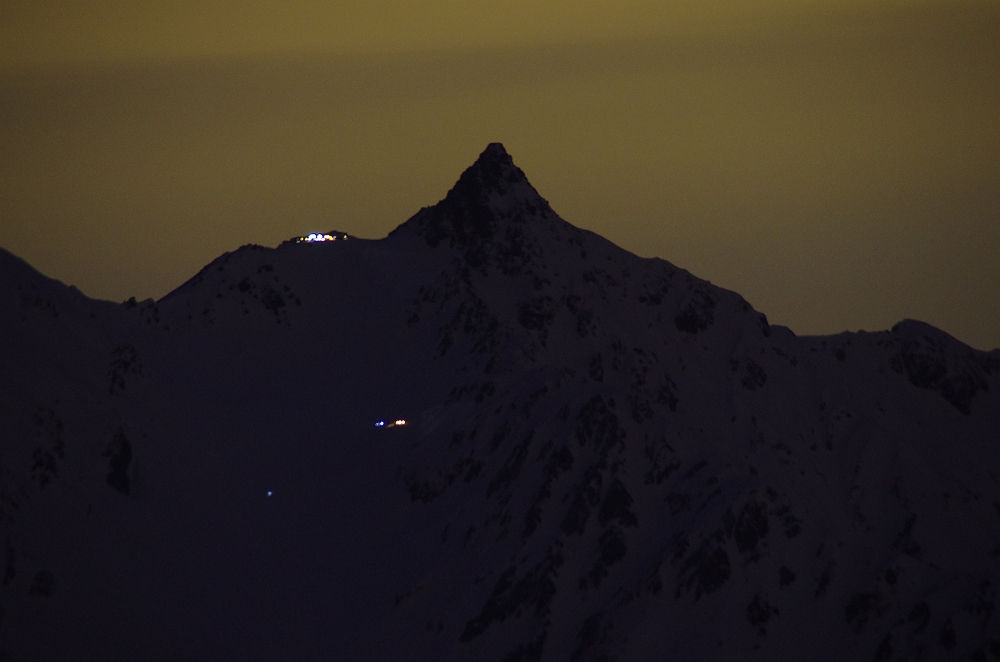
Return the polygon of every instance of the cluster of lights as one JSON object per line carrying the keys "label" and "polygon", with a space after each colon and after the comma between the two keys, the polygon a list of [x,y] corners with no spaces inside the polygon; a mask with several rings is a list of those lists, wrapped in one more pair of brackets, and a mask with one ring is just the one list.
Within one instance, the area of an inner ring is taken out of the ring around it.
{"label": "cluster of lights", "polygon": [[295,243],[308,243],[327,242],[341,240],[345,240],[349,237],[345,234],[337,234],[312,233],[295,239]]}
{"label": "cluster of lights", "polygon": [[391,421],[381,420],[375,423],[375,427],[382,428],[389,428],[399,426],[405,426],[407,423],[405,419],[396,419],[395,421]]}

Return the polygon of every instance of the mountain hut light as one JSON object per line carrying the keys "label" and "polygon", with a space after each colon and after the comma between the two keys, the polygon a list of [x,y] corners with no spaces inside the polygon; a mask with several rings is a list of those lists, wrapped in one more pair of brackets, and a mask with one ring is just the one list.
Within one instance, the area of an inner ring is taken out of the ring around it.
{"label": "mountain hut light", "polygon": [[294,241],[297,243],[310,243],[329,242],[348,239],[348,235],[345,233],[311,233],[307,235],[298,237]]}

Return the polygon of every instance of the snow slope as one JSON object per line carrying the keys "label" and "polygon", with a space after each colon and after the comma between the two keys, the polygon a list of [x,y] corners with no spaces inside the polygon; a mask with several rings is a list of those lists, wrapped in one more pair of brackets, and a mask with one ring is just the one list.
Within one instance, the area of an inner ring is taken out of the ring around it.
{"label": "snow slope", "polygon": [[[905,321],[884,332],[801,338],[768,322],[742,299],[664,261],[641,259],[560,219],[496,143],[467,170],[442,202],[419,212],[384,239],[246,246],[222,256],[164,299],[118,305],[88,299],[0,251],[0,502],[5,560],[0,599],[0,649],[8,659],[403,659],[407,660],[1000,659],[1000,378],[1000,351],[982,353],[921,322]],[[378,430],[376,420],[398,418],[408,425]]]}

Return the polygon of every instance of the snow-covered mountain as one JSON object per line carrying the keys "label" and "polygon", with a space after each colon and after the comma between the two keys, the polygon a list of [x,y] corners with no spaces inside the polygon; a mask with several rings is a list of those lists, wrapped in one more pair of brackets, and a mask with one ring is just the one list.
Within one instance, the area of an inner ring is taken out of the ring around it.
{"label": "snow-covered mountain", "polygon": [[1000,659],[1000,351],[978,352],[923,322],[905,321],[884,332],[802,338],[774,325],[742,299],[660,259],[642,259],[558,218],[499,144],[492,144],[437,206],[423,209],[382,240],[290,241],[274,249],[251,245],[223,255],[161,301],[113,303],[91,300],[0,250],[0,515],[2,519],[1,660],[471,660]]}

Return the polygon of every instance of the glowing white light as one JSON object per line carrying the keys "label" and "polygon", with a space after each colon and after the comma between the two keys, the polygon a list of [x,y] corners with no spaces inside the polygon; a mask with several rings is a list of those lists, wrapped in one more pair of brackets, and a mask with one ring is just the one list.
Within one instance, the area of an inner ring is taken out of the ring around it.
{"label": "glowing white light", "polygon": [[375,423],[376,428],[377,427],[384,427],[386,424],[384,420],[381,420]]}
{"label": "glowing white light", "polygon": [[348,235],[341,233],[334,235],[322,233],[310,233],[310,234],[296,238],[295,242],[303,242],[310,243],[335,241],[348,239]]}
{"label": "glowing white light", "polygon": [[267,493],[266,493],[268,497],[271,497],[273,494],[273,492],[269,490],[268,489]]}

